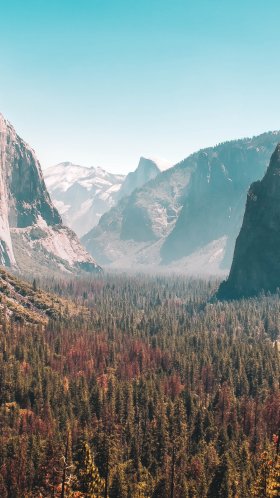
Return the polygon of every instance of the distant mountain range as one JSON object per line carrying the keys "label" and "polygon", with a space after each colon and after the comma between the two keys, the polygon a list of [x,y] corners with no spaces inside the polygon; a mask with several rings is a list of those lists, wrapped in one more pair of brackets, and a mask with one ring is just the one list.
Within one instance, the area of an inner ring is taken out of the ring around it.
{"label": "distant mountain range", "polygon": [[63,222],[74,230],[80,237],[98,224],[99,218],[125,196],[129,195],[137,188],[141,187],[149,180],[156,177],[160,171],[156,163],[152,160],[141,157],[137,169],[126,176],[122,175],[111,174],[100,168],[88,168],[68,162],[66,162],[47,168],[44,172],[45,181],[54,204],[62,216]]}
{"label": "distant mountain range", "polygon": [[93,272],[101,270],[93,258],[88,254],[79,241],[75,233],[63,224],[59,213],[52,203],[44,181],[40,165],[33,150],[19,137],[10,123],[0,114],[0,263],[5,266],[12,266],[28,273],[34,274],[54,271],[76,273],[82,270]]}
{"label": "distant mountain range", "polygon": [[44,172],[44,178],[54,204],[60,213],[65,224],[69,226],[80,236],[84,234],[97,224],[102,214],[111,208],[116,202],[117,196],[125,177],[121,175],[117,175],[111,174],[100,168],[88,168],[74,164],[70,162],[66,162],[47,168]]}
{"label": "distant mountain range", "polygon": [[145,270],[162,269],[178,270],[193,274],[209,274],[226,273],[230,267],[236,237],[240,229],[244,212],[247,192],[251,182],[260,179],[266,170],[271,155],[280,139],[280,131],[266,133],[256,137],[228,142],[199,151],[168,170],[161,173],[144,185],[119,201],[116,206],[102,216],[97,226],[81,238],[88,251],[102,264],[117,268],[136,268]]}
{"label": "distant mountain range", "polygon": [[[60,272],[100,271],[99,264],[113,268],[147,271],[176,271],[197,275],[224,274],[228,272],[231,265],[235,241],[241,227],[248,189],[251,183],[260,180],[266,171],[271,154],[280,140],[280,131],[270,132],[254,137],[228,142],[196,152],[178,164],[162,172],[154,160],[141,157],[137,169],[126,176],[111,174],[99,168],[87,168],[69,163],[62,163],[45,171],[46,182],[52,195],[52,202],[44,181],[40,165],[33,151],[16,133],[11,124],[0,114],[0,263],[29,273]],[[80,234],[82,245],[78,239],[72,228]]]}

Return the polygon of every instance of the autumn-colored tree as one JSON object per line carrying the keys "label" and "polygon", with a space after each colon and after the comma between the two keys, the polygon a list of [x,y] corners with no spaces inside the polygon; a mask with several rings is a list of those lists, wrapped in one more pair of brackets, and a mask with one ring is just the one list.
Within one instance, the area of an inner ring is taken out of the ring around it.
{"label": "autumn-colored tree", "polygon": [[257,475],[254,484],[253,483],[252,496],[258,498],[260,497],[265,498],[269,497],[269,484],[271,475],[272,465],[273,464],[272,459],[271,452],[265,451],[260,455]]}
{"label": "autumn-colored tree", "polygon": [[280,495],[280,459],[278,455],[277,454],[273,462],[271,462],[271,467],[268,479],[267,486],[267,493],[269,497],[279,497]]}

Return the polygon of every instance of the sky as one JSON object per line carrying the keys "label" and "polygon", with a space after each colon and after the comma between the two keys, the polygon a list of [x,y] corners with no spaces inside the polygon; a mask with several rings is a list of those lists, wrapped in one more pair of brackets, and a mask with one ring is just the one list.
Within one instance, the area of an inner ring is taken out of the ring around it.
{"label": "sky", "polygon": [[66,160],[86,166],[99,166],[113,172],[125,173],[136,168],[140,156],[164,158],[173,165],[195,150],[227,140],[252,135],[280,128],[280,38],[279,34],[280,0],[4,0],[0,0],[0,112],[11,121],[20,135],[34,148],[43,168]]}

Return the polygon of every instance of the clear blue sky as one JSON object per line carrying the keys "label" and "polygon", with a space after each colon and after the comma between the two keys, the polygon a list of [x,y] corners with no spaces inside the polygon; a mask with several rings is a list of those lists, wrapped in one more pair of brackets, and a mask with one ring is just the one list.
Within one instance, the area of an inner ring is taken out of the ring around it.
{"label": "clear blue sky", "polygon": [[85,165],[98,165],[113,171],[125,172],[136,167],[140,155],[164,157],[175,163],[196,149],[228,139],[251,135],[280,127],[280,0],[14,0],[0,0],[0,110],[14,125],[20,134],[33,146],[44,167],[67,159]]}

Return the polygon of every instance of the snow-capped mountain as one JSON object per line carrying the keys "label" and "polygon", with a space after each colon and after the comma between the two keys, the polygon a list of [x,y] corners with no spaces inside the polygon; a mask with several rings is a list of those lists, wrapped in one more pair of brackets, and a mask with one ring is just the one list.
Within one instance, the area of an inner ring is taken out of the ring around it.
{"label": "snow-capped mountain", "polygon": [[140,188],[149,180],[156,177],[160,171],[156,163],[152,160],[141,157],[137,169],[126,176],[122,175],[112,174],[100,168],[88,168],[68,162],[64,162],[48,168],[44,171],[45,181],[54,204],[60,213],[65,224],[69,225],[79,236],[82,236],[98,224],[99,220],[104,213],[108,211],[123,197],[131,194],[136,188]]}
{"label": "snow-capped mountain", "polygon": [[228,272],[232,259],[235,240],[241,226],[248,189],[252,181],[260,179],[263,175],[273,150],[280,139],[280,132],[269,132],[256,137],[228,142],[199,151],[193,154],[175,166],[159,174],[153,179],[127,197],[123,198],[115,207],[101,217],[98,225],[81,239],[89,252],[97,258],[102,264],[120,268],[156,269],[166,271],[167,267],[174,271],[184,271],[190,274],[215,274]]}
{"label": "snow-capped mountain", "polygon": [[0,114],[0,263],[5,266],[14,266],[32,273],[55,270],[63,270],[69,272],[76,272],[80,270],[91,271],[96,271],[100,269],[93,259],[81,245],[75,233],[67,227],[63,226],[61,218],[57,210],[52,203],[45,185],[40,165],[33,150],[19,137],[10,123]]}
{"label": "snow-capped mountain", "polygon": [[110,209],[115,203],[117,195],[125,178],[123,175],[115,175],[107,172],[100,168],[88,168],[68,162],[64,162],[54,166],[47,168],[44,172],[45,181],[54,204],[60,213],[65,224],[69,226],[80,236],[81,236],[97,224],[102,214]]}

